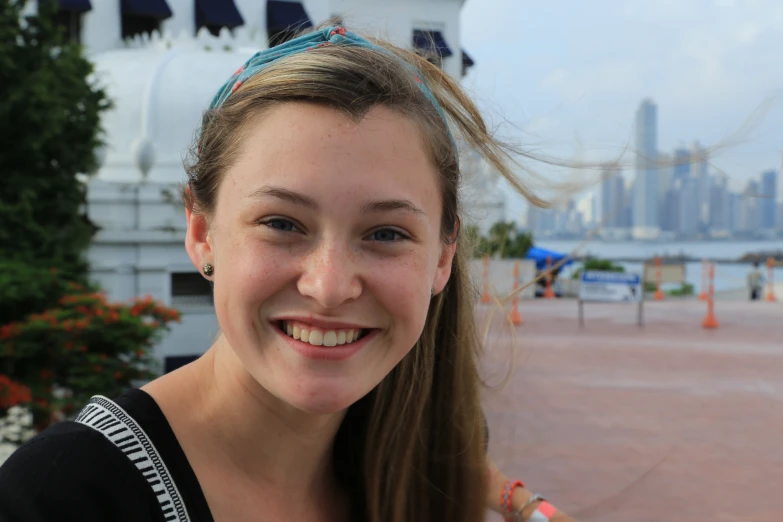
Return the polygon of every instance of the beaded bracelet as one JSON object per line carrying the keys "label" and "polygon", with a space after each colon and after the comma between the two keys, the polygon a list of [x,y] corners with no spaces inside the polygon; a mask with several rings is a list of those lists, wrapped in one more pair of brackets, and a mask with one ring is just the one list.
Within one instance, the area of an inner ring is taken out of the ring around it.
{"label": "beaded bracelet", "polygon": [[510,518],[505,514],[511,514],[511,502],[514,489],[518,487],[525,487],[523,482],[516,480],[517,481],[507,480],[501,493],[500,500],[500,509],[504,516],[505,522],[514,522],[512,518]]}

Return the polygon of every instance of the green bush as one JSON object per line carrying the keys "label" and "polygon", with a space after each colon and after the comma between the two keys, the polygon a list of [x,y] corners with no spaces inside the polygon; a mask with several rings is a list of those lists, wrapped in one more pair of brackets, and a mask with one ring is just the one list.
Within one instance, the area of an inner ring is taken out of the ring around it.
{"label": "green bush", "polygon": [[577,280],[581,278],[581,274],[585,271],[603,271],[623,273],[625,272],[625,268],[620,265],[616,265],[612,262],[613,261],[595,258],[589,258],[584,261],[583,266],[574,272],[571,279]]}

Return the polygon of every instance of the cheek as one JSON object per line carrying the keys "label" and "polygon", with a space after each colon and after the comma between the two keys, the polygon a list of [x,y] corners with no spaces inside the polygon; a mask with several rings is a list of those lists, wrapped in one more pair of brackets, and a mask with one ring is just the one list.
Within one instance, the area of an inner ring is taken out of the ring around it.
{"label": "cheek", "polygon": [[411,256],[402,260],[386,263],[373,272],[372,284],[369,289],[390,314],[398,327],[405,323],[406,329],[416,330],[418,334],[423,326],[429,305],[431,278],[429,264],[424,257]]}
{"label": "cheek", "polygon": [[288,256],[284,255],[279,249],[264,247],[263,243],[246,239],[238,239],[224,242],[223,248],[218,249],[216,259],[224,269],[216,278],[215,291],[215,307],[229,308],[232,313],[241,313],[238,308],[245,307],[249,304],[259,304],[279,290],[295,276],[296,268]]}

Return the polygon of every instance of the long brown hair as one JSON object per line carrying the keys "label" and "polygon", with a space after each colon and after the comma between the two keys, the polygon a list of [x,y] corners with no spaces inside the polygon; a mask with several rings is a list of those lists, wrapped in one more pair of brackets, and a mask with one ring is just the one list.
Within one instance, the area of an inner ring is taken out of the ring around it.
{"label": "long brown hair", "polygon": [[275,105],[288,102],[316,103],[334,108],[359,121],[374,106],[384,105],[417,123],[438,177],[443,203],[441,234],[443,242],[457,242],[451,277],[443,292],[432,299],[424,329],[416,345],[372,392],[350,408],[335,440],[334,457],[338,478],[350,496],[358,519],[373,522],[424,522],[428,521],[477,522],[485,518],[487,487],[484,422],[480,404],[481,382],[478,368],[481,352],[473,310],[476,295],[468,276],[468,247],[459,235],[460,211],[459,197],[460,177],[459,163],[448,130],[434,106],[421,92],[403,61],[416,65],[447,116],[452,132],[479,153],[523,194],[530,195],[510,171],[508,150],[493,138],[475,105],[453,79],[423,58],[382,41],[373,41],[392,53],[339,45],[327,46],[283,58],[247,80],[219,110],[206,112],[192,163],[188,167],[188,183],[182,195],[188,208],[208,215],[214,212],[217,191],[224,173],[237,158],[246,127]]}

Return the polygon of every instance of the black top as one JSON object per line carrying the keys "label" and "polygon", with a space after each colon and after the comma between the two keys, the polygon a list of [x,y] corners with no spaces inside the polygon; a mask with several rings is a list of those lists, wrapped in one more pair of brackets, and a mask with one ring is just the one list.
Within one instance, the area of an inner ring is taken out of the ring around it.
{"label": "black top", "polygon": [[[0,468],[0,522],[163,522],[180,519],[170,507],[165,516],[162,505],[169,501],[164,486],[171,488],[166,472],[176,486],[175,498],[178,493],[190,522],[214,522],[197,478],[165,416],[151,396],[140,390],[133,388],[113,401],[132,418],[131,425],[136,426],[135,432],[155,445],[149,454],[137,446],[136,451],[153,456],[147,468],[131,447],[125,451],[135,458],[135,463],[106,435],[118,432],[119,421],[107,420],[98,425],[104,432],[80,422],[64,421],[49,427],[17,450]],[[162,495],[158,498],[152,487],[159,487]],[[154,471],[156,467],[164,472],[162,477]],[[138,444],[133,440],[124,446]]]}

